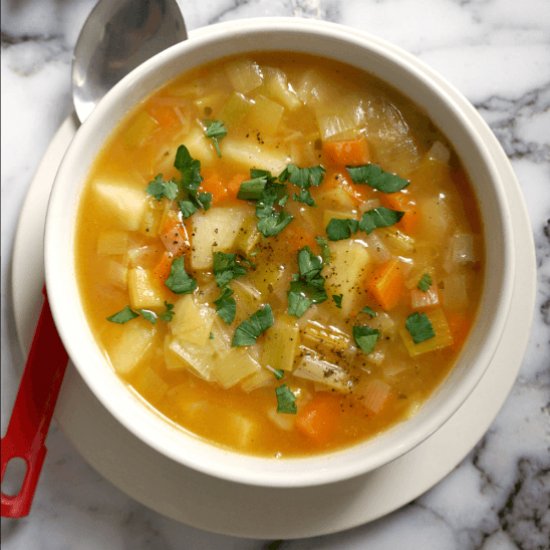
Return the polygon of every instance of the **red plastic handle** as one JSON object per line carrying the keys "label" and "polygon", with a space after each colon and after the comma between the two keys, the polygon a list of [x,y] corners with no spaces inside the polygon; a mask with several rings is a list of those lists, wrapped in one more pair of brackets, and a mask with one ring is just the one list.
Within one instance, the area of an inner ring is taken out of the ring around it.
{"label": "red plastic handle", "polygon": [[22,458],[26,464],[26,474],[18,494],[10,496],[1,491],[1,517],[22,517],[28,515],[32,502],[46,452],[45,441],[67,364],[68,356],[59,337],[53,320],[45,291],[45,298],[34,336],[30,352],[27,360],[6,434],[1,441],[1,476],[2,482],[8,463],[15,458]]}

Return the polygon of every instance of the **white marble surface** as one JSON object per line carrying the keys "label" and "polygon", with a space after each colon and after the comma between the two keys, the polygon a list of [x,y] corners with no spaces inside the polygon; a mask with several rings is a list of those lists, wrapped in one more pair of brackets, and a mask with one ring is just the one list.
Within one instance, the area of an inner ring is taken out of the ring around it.
{"label": "white marble surface", "polygon": [[[397,512],[370,524],[334,535],[296,541],[283,541],[280,549],[339,548],[382,550],[403,547],[411,550],[514,549],[550,549],[550,118],[550,0],[538,0],[306,0],[203,0],[199,2],[180,1],[189,29],[225,20],[256,16],[303,16],[329,20],[365,30],[390,40],[420,57],[458,87],[474,104],[493,129],[510,158],[524,192],[535,237],[538,265],[538,289],[534,323],[529,346],[517,381],[504,406],[483,440],[449,476],[420,498]],[[6,429],[23,361],[16,342],[9,290],[9,273],[16,222],[30,180],[55,130],[71,110],[69,79],[71,52],[80,28],[94,0],[2,0],[1,122],[2,138],[2,242],[1,246],[2,346],[1,394],[2,434]],[[48,439],[48,453],[31,515],[23,520],[2,520],[2,545],[5,550],[28,549],[190,549],[208,548],[260,549],[269,543],[210,534],[169,520],[135,502],[100,477],[81,458],[62,434],[53,426]]]}

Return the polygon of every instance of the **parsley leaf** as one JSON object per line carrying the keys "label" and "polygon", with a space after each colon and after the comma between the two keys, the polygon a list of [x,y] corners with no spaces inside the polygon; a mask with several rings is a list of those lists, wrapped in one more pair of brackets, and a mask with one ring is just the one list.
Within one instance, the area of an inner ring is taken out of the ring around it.
{"label": "parsley leaf", "polygon": [[336,306],[336,307],[341,309],[342,307],[343,294],[338,294],[340,295],[332,295],[332,298]]}
{"label": "parsley leaf", "polygon": [[156,324],[157,320],[157,314],[154,312],[150,310],[144,309],[139,309],[138,311],[140,315],[152,324]]}
{"label": "parsley leaf", "polygon": [[183,200],[178,202],[179,207],[184,219],[186,219],[191,216],[191,215],[197,211],[197,207],[190,201],[188,200]]}
{"label": "parsley leaf", "polygon": [[160,319],[168,322],[171,321],[174,315],[174,305],[165,301],[164,303],[165,307],[165,311],[159,314],[158,316]]}
{"label": "parsley leaf", "polygon": [[359,184],[367,184],[373,188],[385,193],[393,193],[401,190],[409,185],[409,181],[402,178],[392,173],[384,171],[380,166],[371,163],[366,165],[356,166],[345,166],[351,177],[352,181]]}
{"label": "parsley leaf", "polygon": [[286,384],[283,384],[275,389],[277,400],[277,412],[287,414],[296,414],[297,412],[296,399],[294,395],[291,391]]}
{"label": "parsley leaf", "polygon": [[180,208],[184,217],[188,217],[198,209],[208,210],[211,206],[212,194],[207,192],[198,192],[203,179],[200,173],[201,164],[199,160],[193,159],[185,145],[180,145],[178,148],[174,165],[181,172],[181,179],[180,184],[182,189],[186,195],[185,200],[179,202]]}
{"label": "parsley leaf", "polygon": [[314,304],[326,301],[328,297],[324,287],[325,281],[321,273],[323,267],[323,263],[322,259],[314,254],[307,245],[298,251],[298,260],[299,274],[293,276],[288,293],[288,313],[297,317],[302,316],[309,307]]}
{"label": "parsley leaf", "polygon": [[344,219],[332,218],[329,222],[326,229],[327,235],[329,240],[334,241],[341,240],[349,238],[357,231],[359,224],[358,220],[350,219]]}
{"label": "parsley leaf", "polygon": [[294,164],[288,164],[287,166],[279,176],[279,181],[284,182],[288,181],[300,188],[300,192],[294,195],[294,200],[304,203],[310,206],[314,206],[315,202],[308,189],[313,186],[318,187],[322,182],[326,171],[324,167],[320,165],[311,167],[301,168]]}
{"label": "parsley leaf", "polygon": [[315,206],[315,202],[308,189],[301,189],[299,194],[294,193],[293,197],[295,201],[304,203],[308,205],[309,206]]}
{"label": "parsley leaf", "polygon": [[108,321],[119,324],[123,324],[139,316],[136,312],[131,309],[130,306],[126,306],[125,308],[114,314],[106,318]]}
{"label": "parsley leaf", "polygon": [[259,231],[266,237],[274,236],[278,234],[294,219],[292,215],[286,211],[278,211],[273,210],[270,214],[261,218],[258,222],[257,226]]}
{"label": "parsley leaf", "polygon": [[379,337],[379,330],[370,327],[365,325],[355,325],[352,329],[353,336],[356,344],[366,355],[372,352],[374,348]]}
{"label": "parsley leaf", "polygon": [[432,284],[432,278],[430,274],[428,273],[424,273],[418,283],[417,286],[418,289],[424,292],[428,291]]}
{"label": "parsley leaf", "polygon": [[259,200],[262,195],[267,183],[267,178],[264,176],[260,176],[255,178],[248,180],[242,182],[240,186],[239,190],[237,194],[237,198],[243,200]]}
{"label": "parsley leaf", "polygon": [[415,312],[408,316],[405,323],[406,327],[412,338],[415,344],[417,344],[430,339],[434,337],[435,335],[431,322],[425,313],[421,313]]}
{"label": "parsley leaf", "polygon": [[331,258],[331,254],[330,249],[328,245],[328,242],[324,237],[318,236],[315,239],[321,250],[321,254],[324,264],[328,264],[329,263]]}
{"label": "parsley leaf", "polygon": [[235,318],[236,312],[236,300],[232,297],[233,291],[228,287],[224,287],[220,295],[214,302],[216,306],[216,310],[218,314],[227,324],[231,324]]}
{"label": "parsley leaf", "polygon": [[231,345],[234,347],[247,346],[255,344],[258,337],[274,324],[274,320],[271,306],[267,304],[254,313],[250,317],[239,324],[234,333]]}
{"label": "parsley leaf", "polygon": [[212,140],[218,156],[221,158],[221,152],[220,148],[219,143],[227,134],[227,130],[222,121],[216,120],[204,120],[205,130],[205,135]]}
{"label": "parsley leaf", "polygon": [[237,255],[228,253],[219,252],[215,252],[213,259],[213,270],[218,287],[222,287],[228,284],[232,280],[247,273],[247,268],[237,262]]}
{"label": "parsley leaf", "polygon": [[238,193],[238,198],[245,200],[256,200],[256,215],[258,219],[257,228],[266,237],[274,236],[278,234],[293,220],[293,216],[285,210],[280,210],[276,209],[275,205],[284,206],[288,198],[285,185],[276,183],[274,178],[269,171],[256,169],[250,169],[251,179],[242,183]]}
{"label": "parsley leaf", "polygon": [[371,308],[372,307],[366,306],[362,308],[361,313],[365,313],[369,315],[372,318],[376,317],[378,313]]}
{"label": "parsley leaf", "polygon": [[174,200],[177,196],[179,190],[176,182],[172,179],[167,181],[163,180],[162,174],[158,174],[152,181],[150,181],[145,191],[159,201],[164,197],[170,200]]}
{"label": "parsley leaf", "polygon": [[365,212],[359,222],[359,228],[369,234],[376,228],[387,227],[395,224],[403,217],[404,212],[392,210],[384,207],[378,207]]}
{"label": "parsley leaf", "polygon": [[288,164],[287,166],[279,176],[279,181],[284,182],[288,180],[291,183],[303,189],[307,189],[312,186],[317,187],[322,183],[326,171],[324,167],[320,165],[309,167],[301,168],[294,164]]}
{"label": "parsley leaf", "polygon": [[171,291],[177,294],[188,294],[193,292],[197,288],[197,284],[196,280],[189,276],[185,270],[183,257],[175,258],[172,263],[168,279],[166,279],[165,284]]}

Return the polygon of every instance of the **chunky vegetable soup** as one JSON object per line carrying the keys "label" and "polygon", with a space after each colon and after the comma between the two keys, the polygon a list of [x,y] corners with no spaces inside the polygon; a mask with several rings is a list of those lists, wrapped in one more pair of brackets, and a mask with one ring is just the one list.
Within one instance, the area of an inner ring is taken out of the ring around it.
{"label": "chunky vegetable soup", "polygon": [[116,372],[155,409],[177,425],[209,441],[248,454],[281,457],[315,454],[355,444],[414,414],[452,368],[472,324],[482,288],[483,250],[479,212],[466,175],[450,145],[424,114],[395,91],[356,69],[324,59],[290,53],[260,53],[225,59],[185,74],[156,92],[128,116],[99,155],[81,199],[77,238],[77,270],[84,308],[97,339]]}

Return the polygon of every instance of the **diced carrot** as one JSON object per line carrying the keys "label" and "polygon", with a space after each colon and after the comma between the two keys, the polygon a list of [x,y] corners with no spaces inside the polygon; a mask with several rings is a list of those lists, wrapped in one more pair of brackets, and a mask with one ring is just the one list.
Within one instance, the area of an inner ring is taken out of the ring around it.
{"label": "diced carrot", "polygon": [[212,204],[214,205],[218,204],[226,199],[228,195],[228,191],[226,185],[217,172],[203,172],[203,180],[200,187],[201,191],[212,193]]}
{"label": "diced carrot", "polygon": [[173,127],[181,123],[176,113],[173,108],[167,105],[155,104],[150,104],[147,108],[147,112],[157,121],[162,128],[168,128]]}
{"label": "diced carrot", "polygon": [[153,276],[163,282],[169,277],[172,263],[174,258],[167,250],[162,255],[160,260],[157,265],[153,269]]}
{"label": "diced carrot", "polygon": [[375,300],[379,303],[382,308],[387,311],[392,309],[400,302],[405,290],[405,283],[401,264],[399,260],[393,259],[377,268],[367,282],[367,289]]}
{"label": "diced carrot", "polygon": [[453,339],[452,349],[456,351],[461,349],[469,333],[471,326],[471,320],[464,314],[453,312],[446,312],[447,323],[448,323]]}
{"label": "diced carrot", "polygon": [[401,211],[405,213],[401,220],[395,225],[409,235],[413,233],[418,224],[419,210],[415,201],[411,197],[409,193],[405,191],[386,194],[380,194],[381,201],[384,206],[391,209]]}
{"label": "diced carrot", "polygon": [[294,222],[286,228],[283,234],[288,247],[288,250],[292,255],[305,246],[309,246],[313,250],[315,250],[316,244],[315,235],[306,228]]}
{"label": "diced carrot", "polygon": [[167,251],[175,257],[181,255],[191,247],[187,230],[184,224],[177,218],[175,211],[172,215],[168,215],[160,231],[159,236]]}
{"label": "diced carrot", "polygon": [[238,193],[242,182],[250,178],[245,174],[236,174],[228,181],[227,186],[227,191],[230,198],[236,199]]}
{"label": "diced carrot", "polygon": [[355,166],[368,163],[370,159],[370,155],[368,143],[364,136],[353,140],[333,141],[323,142],[323,152],[326,158],[331,162],[340,166],[350,165]]}
{"label": "diced carrot", "polygon": [[364,388],[360,393],[359,399],[361,404],[372,414],[378,414],[383,410],[390,400],[393,394],[390,385],[381,380],[376,379],[368,382]]}
{"label": "diced carrot", "polygon": [[304,406],[299,408],[296,418],[295,425],[298,431],[319,445],[327,444],[334,436],[338,430],[340,425],[340,419],[342,414],[338,397],[326,392],[320,392],[308,403]]}

